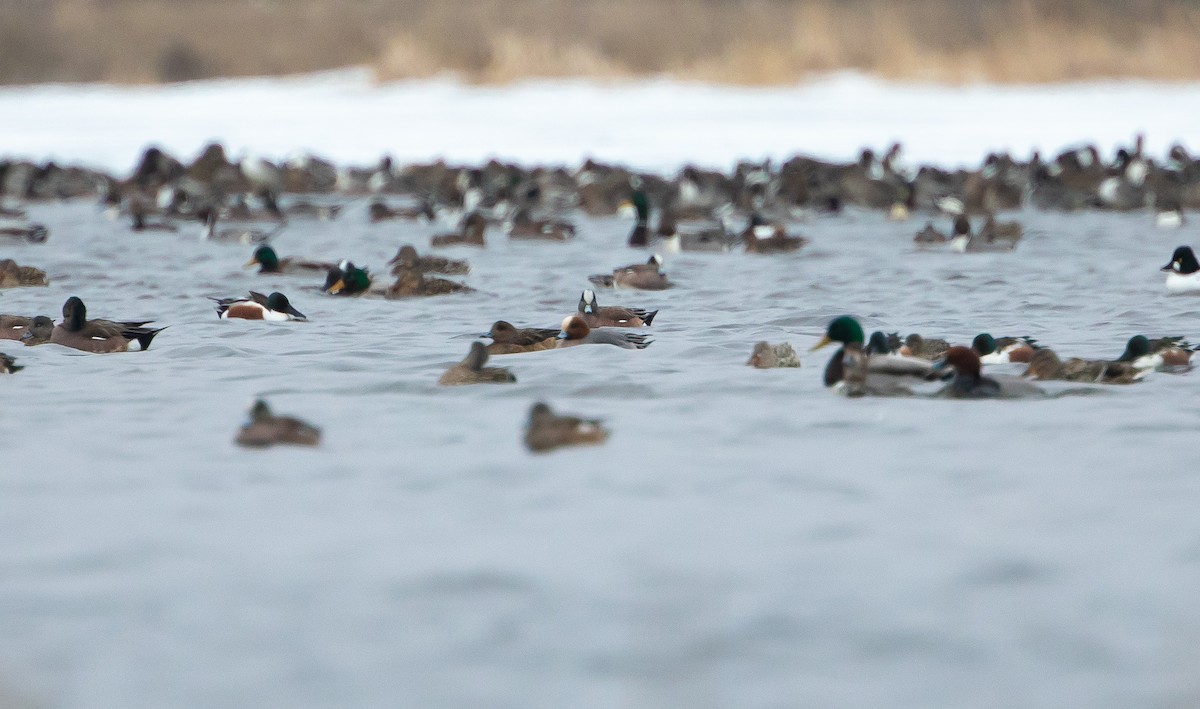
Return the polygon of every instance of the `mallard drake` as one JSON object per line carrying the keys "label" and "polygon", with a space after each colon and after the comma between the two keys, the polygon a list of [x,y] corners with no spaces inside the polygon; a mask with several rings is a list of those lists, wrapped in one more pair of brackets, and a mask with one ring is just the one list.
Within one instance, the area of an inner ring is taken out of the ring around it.
{"label": "mallard drake", "polygon": [[280,259],[274,249],[268,245],[262,245],[257,248],[252,257],[243,267],[247,268],[259,265],[258,274],[277,274],[327,272],[333,269],[337,266],[327,262],[308,261],[289,257]]}
{"label": "mallard drake", "polygon": [[431,246],[438,247],[461,245],[485,247],[485,236],[487,221],[479,212],[471,211],[464,219],[461,228],[458,232],[436,235],[431,238]]}
{"label": "mallard drake", "polygon": [[1200,293],[1200,264],[1190,246],[1180,246],[1173,253],[1170,262],[1159,270],[1166,272],[1166,289],[1169,294]]}
{"label": "mallard drake", "polygon": [[415,248],[410,245],[402,245],[396,254],[387,264],[392,267],[392,275],[398,275],[403,271],[414,269],[426,273],[437,273],[447,275],[464,275],[470,272],[470,266],[466,260],[456,260],[443,257],[419,255]]}
{"label": "mallard drake", "polygon": [[811,348],[813,352],[835,342],[841,343],[842,347],[831,357],[824,371],[823,380],[826,387],[835,387],[842,393],[852,396],[874,395],[879,396],[900,396],[912,394],[911,383],[931,379],[933,375],[932,364],[928,361],[896,354],[868,354],[864,349],[864,332],[857,320],[849,316],[841,316],[831,321],[822,339]]}
{"label": "mallard drake", "polygon": [[1106,384],[1128,384],[1141,380],[1148,370],[1141,370],[1127,362],[1113,362],[1072,358],[1062,361],[1053,350],[1042,348],[1035,352],[1023,376],[1041,380],[1054,380]]}
{"label": "mallard drake", "polygon": [[599,420],[589,420],[571,416],[556,415],[546,403],[538,402],[531,408],[524,437],[525,444],[532,452],[546,452],[560,447],[578,445],[591,445],[603,443],[610,435]]}
{"label": "mallard drake", "polygon": [[488,357],[487,348],[480,342],[473,342],[465,359],[447,370],[439,379],[439,385],[463,385],[481,383],[511,383],[516,382],[516,378],[507,368],[491,367],[485,367]]}
{"label": "mallard drake", "polygon": [[0,288],[27,287],[34,287],[47,286],[48,282],[45,272],[39,269],[29,266],[19,266],[13,259],[0,259]]}
{"label": "mallard drake", "polygon": [[785,342],[778,345],[773,345],[765,341],[757,342],[747,365],[760,369],[775,368],[795,368],[801,366],[800,359],[791,345]]}
{"label": "mallard drake", "polygon": [[648,225],[650,208],[647,194],[642,189],[635,189],[631,196],[631,201],[636,213],[636,220],[628,240],[628,246],[633,247],[645,247],[649,245],[650,230]]}
{"label": "mallard drake", "polygon": [[63,322],[53,328],[50,342],[90,353],[107,353],[148,349],[152,340],[163,328],[152,329],[144,327],[149,321],[134,322],[101,320],[87,320],[85,303],[73,295],[63,305]]}
{"label": "mallard drake", "polygon": [[249,297],[220,299],[210,298],[216,302],[216,310],[220,319],[238,319],[280,321],[306,320],[306,317],[291,305],[286,295],[275,291],[268,296],[250,290]]}
{"label": "mallard drake", "polygon": [[238,445],[249,447],[266,447],[277,444],[316,446],[320,443],[320,429],[294,417],[274,415],[265,401],[258,399],[249,412],[249,420],[241,427],[235,440]]}
{"label": "mallard drake", "polygon": [[396,281],[386,290],[385,297],[392,299],[419,296],[433,296],[464,292],[474,292],[472,288],[463,284],[447,279],[432,277],[426,277],[420,270],[414,269],[398,271]]}
{"label": "mallard drake", "polygon": [[643,349],[653,342],[648,336],[628,331],[608,328],[591,329],[582,317],[578,315],[566,316],[562,323],[561,330],[556,336],[558,340],[556,347],[560,348],[586,344],[608,344],[627,349]]}
{"label": "mallard drake", "polygon": [[487,347],[488,353],[494,355],[512,354],[554,349],[557,345],[557,338],[560,330],[548,328],[517,328],[506,321],[497,321],[492,326],[490,331],[480,336],[494,340]]}
{"label": "mallard drake", "polygon": [[652,322],[658,311],[649,311],[638,308],[628,308],[616,306],[599,306],[594,291],[587,289],[582,292],[578,307],[578,311],[580,315],[590,327],[636,327],[649,326]]}
{"label": "mallard drake", "polygon": [[955,373],[953,379],[936,394],[940,397],[962,399],[997,398],[1028,398],[1044,396],[1045,392],[1030,383],[1017,378],[1000,378],[983,376],[981,372],[981,363],[978,355],[973,349],[961,346],[955,346],[949,348],[933,366],[935,372],[951,368]]}
{"label": "mallard drake", "polygon": [[372,280],[370,275],[366,269],[356,267],[353,263],[347,260],[343,260],[335,267],[328,271],[326,280],[322,290],[332,295],[351,296],[362,295],[369,290]]}

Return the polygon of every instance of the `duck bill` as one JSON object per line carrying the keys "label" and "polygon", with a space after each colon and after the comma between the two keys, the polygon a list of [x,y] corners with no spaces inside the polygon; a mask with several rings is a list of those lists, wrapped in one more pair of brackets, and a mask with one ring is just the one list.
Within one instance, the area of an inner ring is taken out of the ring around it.
{"label": "duck bill", "polygon": [[260,265],[260,263],[257,258],[252,258],[241,267],[246,268],[250,268],[255,266]]}
{"label": "duck bill", "polygon": [[337,294],[342,291],[345,287],[344,279],[340,279],[328,288],[327,291],[330,294]]}
{"label": "duck bill", "polygon": [[556,339],[563,340],[565,340],[569,338],[569,337],[568,333],[564,331],[560,331],[556,337]]}
{"label": "duck bill", "polygon": [[306,316],[302,313],[297,310],[293,307],[289,306],[287,310],[287,313],[296,319],[301,320],[307,320]]}
{"label": "duck bill", "polygon": [[1160,271],[1169,272],[1174,271],[1176,264],[1173,262],[1166,265],[1160,269]]}
{"label": "duck bill", "polygon": [[832,343],[833,341],[828,335],[824,335],[819,342],[810,349],[810,351],[815,351],[820,349]]}

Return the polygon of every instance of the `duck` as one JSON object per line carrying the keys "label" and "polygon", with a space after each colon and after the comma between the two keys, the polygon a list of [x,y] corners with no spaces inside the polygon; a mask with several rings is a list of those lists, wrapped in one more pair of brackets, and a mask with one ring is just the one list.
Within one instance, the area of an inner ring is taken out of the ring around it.
{"label": "duck", "polygon": [[1160,229],[1177,229],[1181,227],[1185,224],[1185,217],[1180,203],[1176,200],[1161,200],[1156,208],[1155,215],[1155,226]]}
{"label": "duck", "polygon": [[899,337],[898,333],[892,333],[886,334],[881,331],[875,331],[869,337],[863,350],[867,355],[878,354],[899,354],[900,350],[903,345]]}
{"label": "duck", "polygon": [[1115,361],[1130,363],[1139,370],[1146,369],[1160,370],[1165,369],[1186,369],[1191,367],[1190,361],[1194,352],[1182,337],[1165,337],[1152,340],[1143,335],[1135,335],[1129,339],[1123,352]]}
{"label": "duck", "polygon": [[265,244],[256,248],[252,258],[242,267],[247,268],[259,266],[258,274],[277,274],[327,272],[337,267],[333,263],[308,261],[289,257],[280,259],[274,248]]}
{"label": "duck", "polygon": [[589,327],[639,327],[650,326],[658,311],[649,311],[638,308],[630,308],[615,306],[599,306],[594,291],[586,288],[582,293],[578,305],[578,312],[585,321]]}
{"label": "duck", "polygon": [[307,320],[306,316],[294,308],[284,294],[275,291],[268,296],[249,290],[249,297],[220,299],[210,298],[216,302],[216,310],[220,319],[237,319],[279,321]]}
{"label": "duck", "polygon": [[1200,293],[1200,264],[1190,246],[1180,246],[1173,252],[1170,262],[1159,270],[1167,272],[1165,285],[1168,294]]}
{"label": "duck", "polygon": [[147,211],[145,205],[139,200],[135,200],[131,206],[131,230],[138,232],[152,231],[173,233],[178,231],[178,227],[171,223],[164,221],[151,221],[147,219]]}
{"label": "duck", "polygon": [[470,286],[447,279],[434,277],[427,277],[418,269],[408,269],[397,272],[397,280],[385,291],[385,297],[391,299],[418,296],[433,296],[464,292],[475,292]]}
{"label": "duck", "polygon": [[458,232],[436,235],[431,238],[431,246],[440,247],[459,245],[485,247],[485,236],[487,221],[479,212],[471,211],[464,219],[461,228]]}
{"label": "duck", "polygon": [[[997,223],[991,214],[978,234],[974,235],[969,232],[959,233],[957,227],[955,235],[950,241],[950,247],[952,251],[963,253],[1008,252],[1014,251],[1021,236],[1022,229],[1020,225],[1014,222],[1006,223]],[[958,223],[956,219],[956,228]]]}
{"label": "duck", "polygon": [[1113,362],[1072,358],[1062,361],[1054,351],[1048,348],[1041,348],[1035,352],[1023,376],[1040,380],[1060,380],[1078,382],[1109,384],[1127,384],[1142,380],[1148,370],[1140,369],[1127,362]]}
{"label": "duck", "polygon": [[400,247],[395,255],[387,264],[392,267],[393,276],[403,271],[413,269],[426,273],[436,273],[446,275],[467,275],[471,269],[467,260],[458,260],[435,256],[421,256],[413,246],[407,244]]}
{"label": "duck", "polygon": [[443,373],[438,382],[442,386],[484,383],[516,383],[516,378],[507,368],[493,367],[485,367],[488,357],[487,347],[482,343],[477,341],[472,343],[466,358]]}
{"label": "duck", "polygon": [[49,238],[49,230],[45,225],[38,223],[31,223],[26,225],[0,226],[0,237],[6,237],[20,239],[32,243],[44,243]]}
{"label": "duck", "polygon": [[982,364],[1027,363],[1032,359],[1035,352],[1039,347],[1034,339],[1027,337],[1005,337],[995,338],[987,333],[981,333],[972,340],[972,348],[980,357]]}
{"label": "duck", "polygon": [[494,355],[514,354],[552,349],[556,348],[560,330],[549,328],[517,328],[507,321],[496,321],[488,332],[481,335],[494,341],[486,347],[488,353]]}
{"label": "duck", "polygon": [[326,280],[322,290],[332,295],[351,296],[362,295],[368,291],[372,282],[371,276],[366,269],[356,267],[353,263],[347,260],[343,260],[335,267],[328,271]]}
{"label": "duck", "polygon": [[12,357],[0,351],[0,374],[11,374],[21,370],[25,367],[14,364],[16,360]]}
{"label": "duck", "polygon": [[570,315],[563,319],[561,330],[557,335],[557,348],[588,344],[605,344],[612,345],[626,349],[644,349],[652,343],[648,336],[628,331],[609,328],[591,329],[580,315]]}
{"label": "duck", "polygon": [[609,437],[609,433],[603,426],[601,421],[584,419],[573,416],[556,415],[546,403],[538,402],[531,407],[524,437],[524,442],[528,449],[534,452],[545,452],[566,446],[601,444]]}
{"label": "duck", "polygon": [[35,346],[51,342],[53,331],[55,326],[53,320],[46,316],[36,316],[20,337],[22,344],[26,346]]}
{"label": "duck", "polygon": [[63,304],[63,322],[53,328],[50,339],[52,343],[91,353],[109,353],[148,349],[153,339],[163,328],[150,328],[144,327],[149,321],[130,322],[126,321],[88,320],[86,306],[80,298],[72,296]]}
{"label": "duck", "polygon": [[0,314],[0,339],[20,340],[32,324],[33,318],[25,316],[6,314]]}
{"label": "duck", "polygon": [[913,333],[906,337],[903,344],[898,350],[901,355],[932,361],[939,359],[951,346],[946,340],[934,338],[923,338],[920,334]]}
{"label": "duck", "polygon": [[212,208],[203,208],[196,214],[203,222],[201,233],[201,240],[209,241],[232,242],[245,244],[262,243],[268,241],[282,230],[284,223],[280,222],[270,231],[243,225],[218,229],[218,219],[217,210]]}
{"label": "duck", "polygon": [[39,287],[48,285],[48,281],[44,271],[30,266],[21,266],[11,259],[0,259],[0,288],[29,287]]}
{"label": "duck", "polygon": [[566,221],[546,219],[535,220],[527,208],[520,208],[515,211],[505,227],[510,239],[527,240],[566,241],[574,238],[576,233],[574,225]]}
{"label": "duck", "polygon": [[992,398],[1028,398],[1044,396],[1045,392],[1036,386],[1018,378],[1003,378],[983,376],[981,372],[981,364],[979,356],[973,349],[962,346],[953,346],[946,350],[942,357],[933,364],[935,372],[951,368],[954,372],[954,376],[935,396],[942,398],[969,399]]}
{"label": "duck", "polygon": [[240,429],[235,439],[237,445],[248,447],[267,447],[278,444],[313,446],[320,445],[321,430],[295,417],[275,415],[264,400],[258,399],[249,411],[249,419]]}
{"label": "duck", "polygon": [[433,221],[437,217],[432,204],[429,200],[421,200],[417,205],[409,207],[390,207],[385,203],[379,200],[374,200],[368,206],[368,217],[370,222],[375,223],[387,220],[396,219]]}
{"label": "duck", "polygon": [[637,248],[649,246],[650,231],[648,226],[650,209],[648,196],[642,189],[635,189],[632,194],[630,201],[635,209],[636,221],[628,239],[628,246]]}
{"label": "duck", "polygon": [[647,290],[663,290],[674,286],[661,270],[663,261],[661,255],[655,254],[644,264],[634,264],[614,269],[611,275],[604,274],[589,276],[589,281],[603,287],[620,287]]}
{"label": "duck", "polygon": [[924,228],[914,236],[914,242],[920,244],[939,244],[956,239],[969,239],[970,233],[970,225],[968,219],[961,213],[954,217],[952,232],[948,235],[937,229],[931,221],[927,222]]}
{"label": "duck", "polygon": [[822,339],[810,349],[815,351],[835,342],[842,344],[826,365],[823,376],[824,385],[849,396],[903,396],[912,394],[911,384],[929,379],[933,375],[932,362],[896,354],[870,354],[864,348],[864,333],[857,319],[847,315],[836,318],[830,322]]}
{"label": "duck", "polygon": [[792,346],[786,342],[778,345],[774,345],[762,340],[755,345],[747,365],[760,369],[777,368],[795,368],[801,366],[800,359]]}
{"label": "duck", "polygon": [[780,224],[772,224],[767,221],[758,213],[754,213],[749,217],[749,222],[741,237],[747,253],[780,253],[798,250],[809,241],[803,237],[787,235],[785,228]]}

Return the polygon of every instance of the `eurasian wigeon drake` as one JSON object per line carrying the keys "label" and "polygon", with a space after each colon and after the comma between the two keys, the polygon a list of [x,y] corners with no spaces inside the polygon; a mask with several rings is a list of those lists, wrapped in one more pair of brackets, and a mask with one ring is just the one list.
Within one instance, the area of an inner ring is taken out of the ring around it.
{"label": "eurasian wigeon drake", "polygon": [[628,349],[643,349],[653,342],[647,336],[622,329],[621,330],[608,328],[591,329],[580,315],[570,315],[563,320],[561,330],[557,335],[558,342],[556,346],[560,348],[578,345],[591,344],[606,344]]}
{"label": "eurasian wigeon drake", "polygon": [[516,378],[507,368],[493,367],[485,367],[488,357],[487,348],[480,342],[473,342],[466,357],[459,363],[448,369],[439,379],[439,385],[462,385],[482,383],[511,383],[516,382]]}
{"label": "eurasian wigeon drake", "polygon": [[557,416],[546,403],[538,402],[531,408],[524,437],[525,444],[532,452],[546,452],[560,447],[580,445],[593,445],[602,443],[610,436],[601,421],[584,419],[573,416]]}
{"label": "eurasian wigeon drake", "polygon": [[426,273],[436,273],[446,275],[466,275],[471,270],[467,261],[435,256],[421,256],[413,246],[407,244],[400,247],[396,254],[387,264],[392,267],[392,275],[399,275],[401,271],[416,270]]}
{"label": "eurasian wigeon drake", "polygon": [[658,311],[649,311],[638,308],[629,308],[617,306],[599,306],[594,291],[587,289],[582,292],[578,307],[578,311],[590,327],[635,327],[650,326]]}
{"label": "eurasian wigeon drake", "polygon": [[274,415],[265,401],[258,399],[249,412],[249,420],[241,427],[235,440],[238,445],[249,447],[266,447],[278,444],[317,446],[320,442],[320,429],[294,417]]}
{"label": "eurasian wigeon drake", "polygon": [[980,358],[973,349],[961,346],[954,346],[949,348],[933,366],[936,371],[952,368],[955,373],[953,379],[937,393],[938,397],[961,399],[1000,398],[1030,398],[1046,395],[1040,388],[1018,378],[1001,378],[982,376]]}
{"label": "eurasian wigeon drake", "polygon": [[559,330],[548,328],[517,328],[506,321],[497,321],[492,326],[489,332],[482,335],[493,340],[487,347],[488,353],[494,355],[522,353],[553,349],[557,346]]}
{"label": "eurasian wigeon drake", "polygon": [[801,366],[800,359],[791,345],[785,342],[777,345],[773,345],[765,341],[757,342],[747,365],[760,369],[775,368],[795,368]]}
{"label": "eurasian wigeon drake", "polygon": [[54,327],[50,337],[52,343],[92,353],[108,353],[148,349],[152,340],[163,328],[154,329],[144,327],[148,321],[128,322],[101,320],[88,320],[85,305],[80,298],[72,296],[63,305],[63,322]]}
{"label": "eurasian wigeon drake", "polygon": [[47,286],[48,282],[45,272],[34,267],[28,266],[21,266],[11,259],[0,259],[0,288],[29,287]]}
{"label": "eurasian wigeon drake", "polygon": [[257,248],[252,257],[243,267],[247,268],[259,265],[258,274],[285,274],[323,272],[327,272],[336,267],[335,263],[308,261],[290,257],[280,258],[272,246],[262,245]]}
{"label": "eurasian wigeon drake", "polygon": [[1130,363],[1072,358],[1062,361],[1051,349],[1043,348],[1035,352],[1023,376],[1041,380],[1057,380],[1104,384],[1128,384],[1141,380],[1149,370],[1140,370]]}
{"label": "eurasian wigeon drake", "polygon": [[301,313],[292,306],[287,296],[279,292],[274,292],[267,296],[250,290],[249,297],[220,299],[210,298],[216,302],[216,310],[220,319],[237,319],[279,321],[307,320],[306,316]]}
{"label": "eurasian wigeon drake", "polygon": [[1170,262],[1159,270],[1167,272],[1165,285],[1168,294],[1200,293],[1200,264],[1190,246],[1180,246],[1173,253]]}

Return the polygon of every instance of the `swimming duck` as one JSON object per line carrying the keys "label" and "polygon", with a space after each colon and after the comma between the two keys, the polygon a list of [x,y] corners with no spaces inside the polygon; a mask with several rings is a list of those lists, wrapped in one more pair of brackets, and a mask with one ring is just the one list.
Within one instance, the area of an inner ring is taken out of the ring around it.
{"label": "swimming duck", "polygon": [[247,268],[258,265],[258,274],[277,274],[323,272],[327,272],[337,267],[334,264],[302,260],[289,257],[280,259],[272,246],[263,244],[256,249],[252,257],[243,267]]}
{"label": "swimming duck", "polygon": [[783,225],[768,223],[759,213],[755,213],[750,216],[749,222],[741,237],[747,253],[778,253],[794,251],[799,249],[808,241],[803,237],[787,235]]}
{"label": "swimming duck", "polygon": [[31,243],[43,243],[48,239],[49,231],[46,226],[38,223],[30,223],[32,224],[17,226],[0,226],[0,237],[7,237],[21,239]]}
{"label": "swimming duck", "polygon": [[13,259],[1,259],[0,264],[0,288],[6,288],[35,286],[47,286],[48,282],[45,272],[39,269],[28,266],[19,266]]}
{"label": "swimming duck", "polygon": [[320,441],[320,429],[294,417],[274,415],[265,401],[258,399],[249,412],[249,420],[242,426],[235,440],[238,445],[249,447],[266,447],[277,444],[316,446]]}
{"label": "swimming duck", "polygon": [[148,321],[132,322],[101,320],[86,320],[86,305],[78,297],[72,296],[63,305],[63,322],[53,328],[50,342],[87,352],[98,353],[125,352],[134,349],[147,350],[152,340],[163,328],[154,329],[144,327]]}
{"label": "swimming duck", "polygon": [[560,416],[555,414],[546,403],[538,402],[531,408],[524,438],[525,445],[533,452],[546,452],[563,446],[600,444],[606,440],[609,434],[603,427],[600,420],[587,420],[572,416]]}
{"label": "swimming duck", "polygon": [[164,221],[151,221],[147,219],[147,209],[141,200],[135,200],[131,205],[131,220],[132,218],[131,230],[138,232],[152,231],[165,232],[176,232],[178,229],[175,225]]}
{"label": "swimming duck", "polygon": [[1200,292],[1200,264],[1190,246],[1180,246],[1174,251],[1170,262],[1159,270],[1167,272],[1166,281],[1166,291],[1171,294],[1194,293]]}
{"label": "swimming duck", "polygon": [[0,374],[9,374],[17,372],[25,367],[15,365],[15,359],[7,354],[0,352]]}
{"label": "swimming duck", "polygon": [[1113,362],[1072,358],[1062,361],[1051,349],[1043,348],[1035,352],[1027,370],[1023,376],[1041,380],[1060,380],[1091,383],[1114,384],[1127,384],[1141,380],[1148,370],[1141,370],[1126,362]]}
{"label": "swimming duck", "polygon": [[956,219],[955,235],[950,241],[950,250],[962,253],[1006,252],[1014,250],[1021,237],[1022,229],[1018,223],[996,223],[993,216],[989,215],[983,227],[977,235],[973,235],[969,231],[962,233],[957,232],[959,223]]}
{"label": "swimming duck", "polygon": [[615,269],[611,275],[597,275],[589,276],[589,281],[597,285],[605,287],[622,287],[649,290],[661,290],[673,287],[674,284],[669,281],[665,273],[661,272],[662,258],[657,254],[653,254],[645,264],[634,264]]}
{"label": "swimming duck", "polygon": [[901,355],[932,361],[939,359],[951,346],[946,340],[933,338],[927,339],[918,334],[913,333],[906,337],[903,345],[898,349]]}
{"label": "swimming duck", "polygon": [[825,387],[837,387],[840,392],[852,396],[874,395],[879,396],[912,395],[910,384],[929,379],[933,372],[931,362],[897,354],[869,354],[863,349],[864,333],[857,320],[849,316],[841,316],[831,321],[823,337],[810,351],[815,351],[837,341],[843,346],[831,357],[824,370],[823,379]]}
{"label": "swimming duck", "polygon": [[393,275],[398,275],[402,271],[413,269],[426,273],[436,273],[448,275],[464,275],[469,273],[470,268],[467,261],[434,256],[420,256],[414,247],[410,245],[402,245],[396,254],[388,263],[392,268]]}
{"label": "swimming duck", "polygon": [[649,229],[648,225],[650,208],[648,196],[643,190],[637,189],[631,194],[631,202],[636,212],[636,221],[628,240],[628,246],[633,247],[645,247],[649,245]]}
{"label": "swimming duck", "polygon": [[1178,201],[1172,199],[1170,200],[1161,200],[1156,208],[1155,219],[1155,226],[1161,229],[1177,229],[1183,226],[1185,222],[1183,211]]}
{"label": "swimming duck", "polygon": [[485,236],[487,221],[480,213],[472,211],[465,217],[461,228],[458,232],[436,235],[431,238],[431,246],[438,247],[461,245],[485,247]]}
{"label": "swimming duck", "polygon": [[351,262],[343,260],[338,266],[328,271],[326,280],[322,290],[332,295],[353,296],[360,295],[366,292],[371,286],[371,277],[366,269],[358,268]]}
{"label": "swimming duck", "polygon": [[1029,363],[1038,347],[1035,340],[1027,337],[1007,337],[995,338],[987,333],[981,333],[972,340],[972,348],[980,357],[982,364],[1023,363]]}
{"label": "swimming duck", "polygon": [[390,207],[382,201],[376,200],[368,204],[368,219],[373,223],[393,219],[401,219],[412,220],[421,219],[432,222],[437,217],[432,204],[429,200],[421,200],[416,206],[408,207]]}
{"label": "swimming duck", "polygon": [[0,339],[20,340],[32,323],[33,318],[24,316],[5,314],[0,314]]}
{"label": "swimming duck", "polygon": [[801,366],[800,359],[791,345],[785,342],[778,345],[773,345],[765,341],[757,342],[747,365],[760,369],[775,368],[793,368]]}
{"label": "swimming duck", "polygon": [[433,296],[464,292],[474,292],[472,288],[463,284],[447,279],[432,277],[427,277],[418,269],[408,269],[397,272],[397,280],[386,290],[385,297],[392,299],[416,296]]}
{"label": "swimming duck", "polygon": [[510,239],[565,241],[575,238],[575,226],[567,221],[545,219],[535,220],[527,208],[519,208],[513,215],[511,219],[506,225],[506,230]]}
{"label": "swimming duck", "polygon": [[892,333],[886,334],[881,331],[875,331],[870,336],[863,350],[867,355],[882,354],[898,354],[903,345],[897,333]]}
{"label": "swimming duck", "polygon": [[970,225],[968,220],[962,213],[955,215],[951,234],[947,235],[934,227],[932,222],[928,222],[924,228],[914,236],[914,242],[921,244],[938,244],[953,240],[957,238],[964,239],[969,239],[970,233]]}
{"label": "swimming duck", "polygon": [[940,397],[963,399],[994,398],[1023,398],[1043,396],[1044,392],[1036,386],[1017,378],[1004,378],[986,377],[981,374],[981,363],[978,355],[973,349],[961,346],[955,346],[948,349],[944,354],[933,366],[936,372],[949,368],[954,370],[955,374],[952,380],[936,394]]}
{"label": "swimming duck", "polygon": [[591,329],[583,318],[578,315],[566,316],[562,323],[561,330],[557,335],[558,341],[556,347],[560,348],[584,344],[608,344],[627,349],[643,349],[652,343],[648,336],[623,330],[618,330],[607,328]]}
{"label": "swimming duck", "polygon": [[439,380],[439,385],[461,385],[481,383],[508,383],[517,382],[515,377],[507,368],[491,367],[485,367],[488,357],[487,348],[480,342],[476,341],[472,343],[466,358],[443,373]]}
{"label": "swimming duck", "polygon": [[266,242],[273,237],[283,228],[284,224],[280,223],[273,229],[269,231],[243,225],[218,229],[218,221],[217,210],[212,208],[204,208],[196,214],[202,220],[204,225],[201,231],[201,239],[208,241],[233,242],[247,244]]}
{"label": "swimming duck", "polygon": [[275,291],[268,296],[249,290],[249,297],[220,299],[210,298],[216,302],[216,310],[220,319],[238,319],[280,321],[306,320],[306,317],[291,305],[286,295]]}
{"label": "swimming duck", "polygon": [[1181,337],[1165,337],[1152,340],[1142,335],[1135,335],[1129,339],[1124,351],[1115,361],[1129,363],[1139,370],[1149,369],[1160,370],[1167,368],[1177,369],[1190,368],[1190,361],[1194,352]]}
{"label": "swimming duck", "polygon": [[492,326],[489,332],[482,335],[493,340],[487,347],[488,353],[494,355],[521,353],[553,349],[557,346],[559,330],[548,328],[517,328],[506,321],[497,321]]}
{"label": "swimming duck", "polygon": [[19,338],[25,346],[35,346],[51,342],[53,331],[55,326],[51,318],[44,316],[35,316],[32,321],[23,334]]}
{"label": "swimming duck", "polygon": [[577,311],[590,327],[634,327],[649,326],[652,322],[658,311],[647,311],[643,309],[614,306],[599,306],[594,291],[587,289],[582,292]]}

